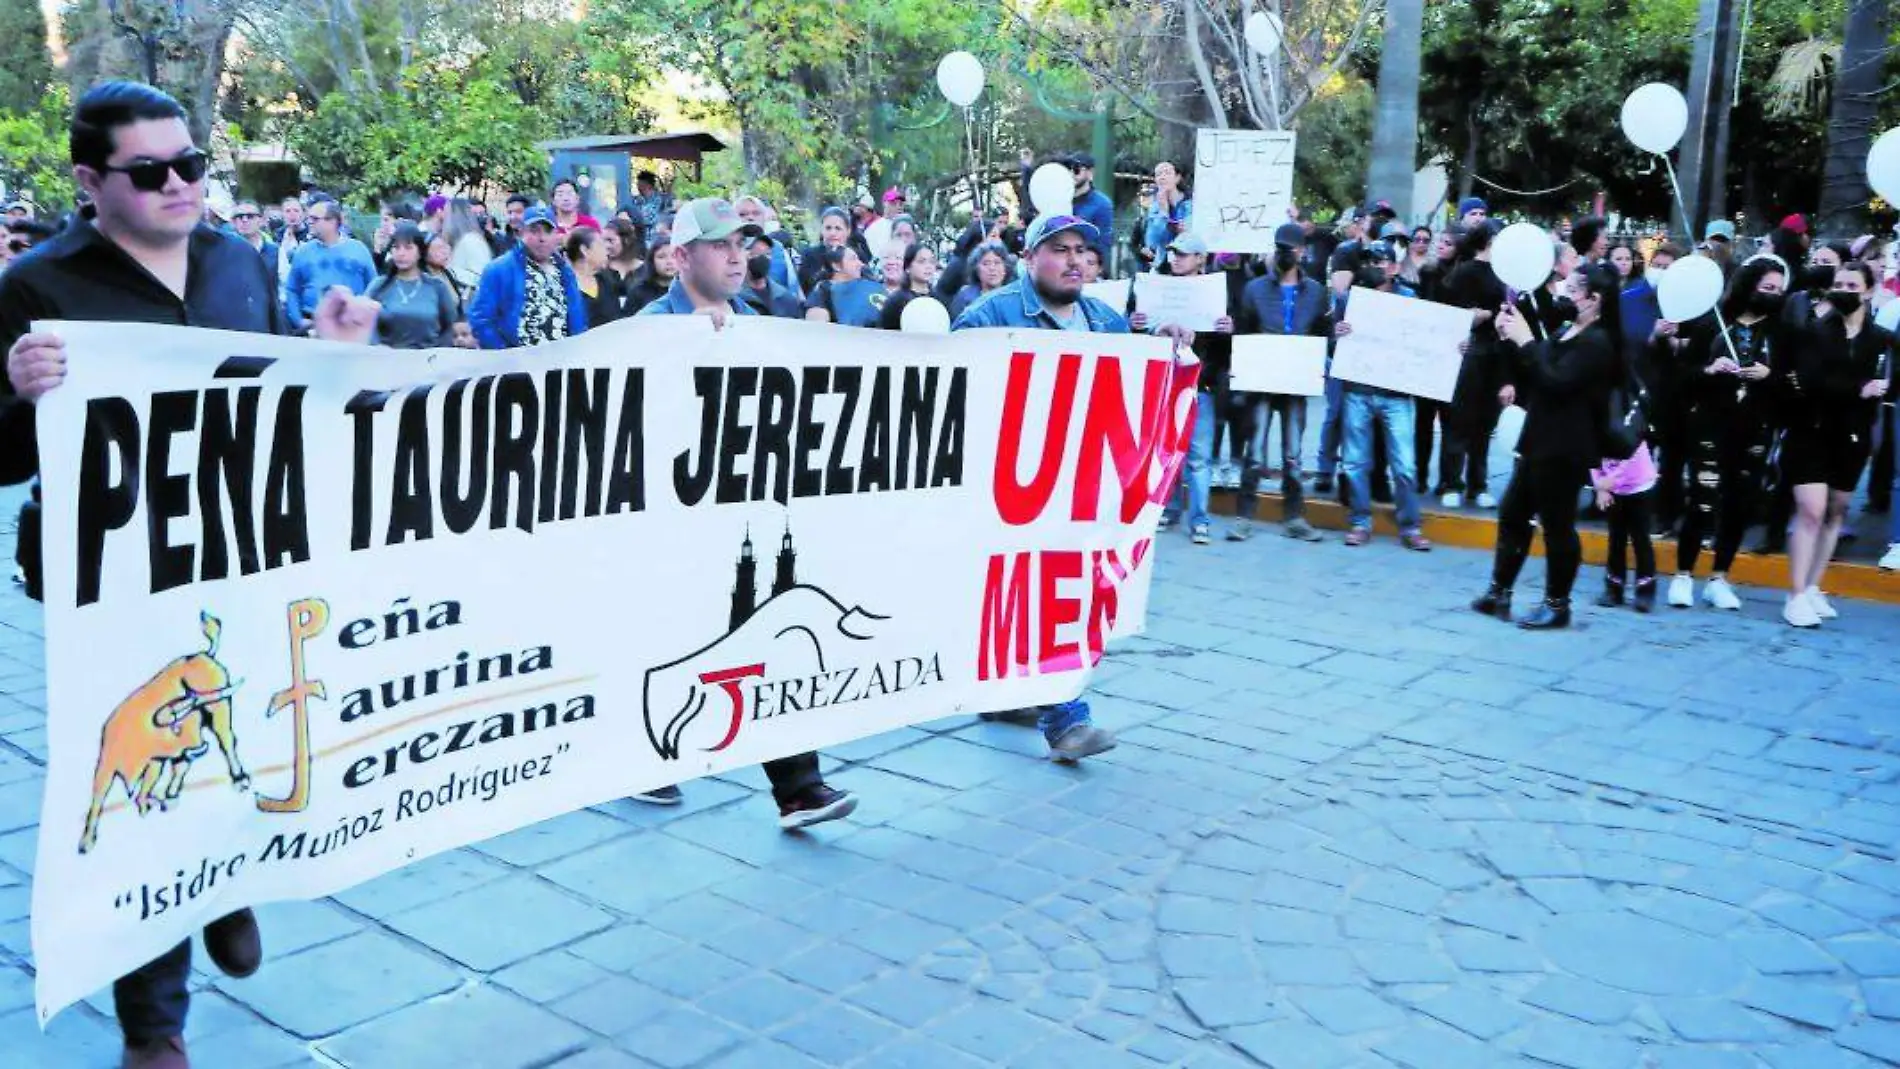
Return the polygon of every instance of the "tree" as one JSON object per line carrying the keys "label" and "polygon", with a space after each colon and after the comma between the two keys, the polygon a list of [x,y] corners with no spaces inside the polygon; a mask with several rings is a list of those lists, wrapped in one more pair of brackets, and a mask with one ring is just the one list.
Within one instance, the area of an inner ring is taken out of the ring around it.
{"label": "tree", "polygon": [[1886,21],[1888,0],[1852,0],[1847,11],[1831,107],[1826,128],[1826,154],[1819,202],[1817,233],[1835,238],[1860,233],[1865,223],[1865,208],[1871,196],[1866,177],[1866,159],[1874,134],[1887,50]]}
{"label": "tree", "polygon": [[173,95],[185,106],[194,138],[202,145],[210,144],[224,69],[224,57],[241,0],[70,0],[62,14],[62,38],[68,42],[67,81],[75,93],[81,93],[99,80],[117,78],[144,81]]}
{"label": "tree", "polygon": [[1368,188],[1371,198],[1389,200],[1401,220],[1412,218],[1412,198],[1417,161],[1423,0],[1389,0],[1377,82],[1377,106]]}
{"label": "tree", "polygon": [[534,145],[545,133],[536,114],[524,108],[511,89],[492,77],[468,76],[450,69],[419,68],[405,73],[392,90],[367,98],[341,93],[327,95],[313,114],[289,130],[288,146],[299,156],[319,186],[354,195],[359,202],[369,202],[415,191],[442,188],[536,189],[546,185],[546,158]]}
{"label": "tree", "polygon": [[24,196],[44,210],[65,208],[73,203],[76,191],[71,175],[67,135],[70,95],[64,85],[54,84],[31,110],[20,112],[0,112],[0,184],[6,185],[9,196]]}
{"label": "tree", "polygon": [[0,5],[0,113],[19,113],[32,111],[39,106],[52,80],[53,67],[47,41],[47,24],[37,0],[16,0],[11,4]]}

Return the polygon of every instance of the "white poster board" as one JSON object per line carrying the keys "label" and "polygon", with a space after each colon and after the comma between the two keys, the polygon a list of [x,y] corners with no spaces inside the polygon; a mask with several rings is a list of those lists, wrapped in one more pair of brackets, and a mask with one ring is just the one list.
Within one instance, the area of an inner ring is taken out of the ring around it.
{"label": "white poster board", "polygon": [[1204,129],[1198,130],[1195,169],[1193,226],[1196,232],[1206,240],[1212,252],[1272,253],[1274,230],[1289,221],[1288,211],[1292,204],[1296,136],[1293,132]]}
{"label": "white poster board", "polygon": [[1326,371],[1326,339],[1312,336],[1248,335],[1233,338],[1230,388],[1235,391],[1293,396],[1323,396]]}
{"label": "white poster board", "polygon": [[1084,284],[1084,295],[1105,302],[1118,313],[1126,313],[1132,284],[1130,279],[1116,279]]}
{"label": "white poster board", "polygon": [[1451,401],[1463,358],[1460,347],[1470,334],[1472,310],[1356,287],[1350,291],[1346,321],[1352,330],[1338,341],[1331,373],[1337,379],[1446,402]]}
{"label": "white poster board", "polygon": [[1175,324],[1197,331],[1212,331],[1217,320],[1227,315],[1227,279],[1225,273],[1219,273],[1182,277],[1146,272],[1136,277],[1134,284],[1137,311],[1147,315],[1150,326]]}

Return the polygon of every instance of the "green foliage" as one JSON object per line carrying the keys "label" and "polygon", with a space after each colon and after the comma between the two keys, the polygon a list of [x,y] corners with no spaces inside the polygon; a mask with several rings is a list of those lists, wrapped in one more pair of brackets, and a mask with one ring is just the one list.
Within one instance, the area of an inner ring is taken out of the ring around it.
{"label": "green foliage", "polygon": [[0,6],[0,113],[31,111],[38,105],[52,80],[53,68],[47,41],[47,28],[43,13],[37,0],[14,0]]}
{"label": "green foliage", "polygon": [[56,83],[43,94],[36,107],[26,111],[0,110],[0,181],[5,183],[10,196],[24,196],[44,210],[65,209],[73,204],[77,190],[71,176],[66,122],[70,109],[70,95],[64,83]]}
{"label": "green foliage", "polygon": [[[1480,183],[1475,190],[1511,207],[1549,215],[1580,210],[1600,189],[1623,214],[1662,219],[1671,208],[1667,180],[1655,159],[1629,145],[1618,124],[1622,98],[1641,84],[1660,80],[1686,89],[1698,0],[1434,0],[1426,10],[1424,81],[1420,105],[1423,152],[1450,160],[1456,184],[1467,167],[1492,183],[1539,196],[1510,195]],[[1813,205],[1818,185],[1826,122],[1821,115],[1770,115],[1774,72],[1785,49],[1815,34],[1839,34],[1843,0],[1755,0],[1744,52],[1741,101],[1733,112],[1730,148],[1731,204],[1767,211]]]}
{"label": "green foliage", "polygon": [[337,93],[325,97],[315,113],[289,131],[289,144],[321,187],[349,191],[361,205],[400,193],[437,188],[540,188],[547,179],[545,155],[533,146],[545,135],[535,114],[523,108],[511,89],[490,78],[461,76],[458,72],[422,69],[405,73],[399,88],[365,100]]}

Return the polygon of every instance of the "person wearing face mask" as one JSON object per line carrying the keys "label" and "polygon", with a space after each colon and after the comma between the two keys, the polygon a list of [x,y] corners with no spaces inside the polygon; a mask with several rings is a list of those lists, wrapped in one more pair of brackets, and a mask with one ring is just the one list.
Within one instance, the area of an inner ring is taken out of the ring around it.
{"label": "person wearing face mask", "polygon": [[1784,621],[1797,628],[1811,628],[1838,616],[1819,587],[1837,543],[1850,498],[1870,458],[1875,412],[1890,388],[1894,336],[1873,322],[1866,304],[1880,277],[1868,264],[1856,262],[1839,267],[1816,320],[1807,326],[1792,351],[1781,384],[1785,430],[1781,454],[1782,481],[1791,488],[1797,513],[1789,542],[1790,591],[1783,612]]}
{"label": "person wearing face mask", "polygon": [[[1280,421],[1278,457],[1282,477],[1283,533],[1289,538],[1310,542],[1323,540],[1318,530],[1306,519],[1301,478],[1308,398],[1288,395],[1243,394],[1236,397],[1243,412],[1248,441],[1236,503],[1237,519],[1225,535],[1230,541],[1242,541],[1252,536],[1260,478],[1272,467],[1269,458],[1272,422]],[[1333,332],[1332,299],[1323,283],[1307,277],[1301,267],[1304,233],[1297,223],[1286,223],[1276,229],[1273,274],[1247,283],[1237,305],[1235,332],[1240,335],[1263,334],[1331,338]]]}
{"label": "person wearing face mask", "polygon": [[771,277],[776,247],[772,239],[764,235],[746,240],[747,278],[739,297],[758,314],[779,318],[800,319],[804,317],[803,301]]}
{"label": "person wearing face mask", "polygon": [[1787,357],[1788,330],[1782,317],[1787,266],[1773,255],[1758,255],[1737,268],[1720,306],[1726,333],[1711,319],[1699,323],[1684,355],[1697,373],[1691,388],[1689,497],[1677,543],[1677,572],[1668,590],[1668,603],[1674,608],[1691,608],[1695,602],[1693,574],[1707,534],[1714,533],[1713,574],[1702,595],[1708,606],[1727,611],[1739,610],[1742,605],[1726,577],[1760,502],[1775,417],[1770,378]]}
{"label": "person wearing face mask", "polygon": [[1814,318],[1817,305],[1824,299],[1833,285],[1836,271],[1851,259],[1848,244],[1841,242],[1828,242],[1814,246],[1808,257],[1807,264],[1790,287],[1784,307],[1784,317],[1791,327],[1806,327]]}
{"label": "person wearing face mask", "polygon": [[1509,620],[1513,586],[1530,551],[1534,518],[1540,526],[1547,557],[1545,600],[1516,623],[1526,630],[1561,629],[1571,624],[1571,592],[1581,561],[1581,544],[1576,528],[1578,492],[1604,454],[1601,439],[1610,390],[1624,368],[1619,302],[1622,283],[1612,268],[1601,264],[1579,270],[1567,281],[1568,296],[1576,309],[1575,319],[1561,331],[1538,341],[1522,310],[1510,302],[1500,305],[1497,321],[1509,381],[1517,387],[1526,415],[1516,450],[1519,458],[1499,508],[1493,576],[1488,590],[1471,604],[1475,611]]}

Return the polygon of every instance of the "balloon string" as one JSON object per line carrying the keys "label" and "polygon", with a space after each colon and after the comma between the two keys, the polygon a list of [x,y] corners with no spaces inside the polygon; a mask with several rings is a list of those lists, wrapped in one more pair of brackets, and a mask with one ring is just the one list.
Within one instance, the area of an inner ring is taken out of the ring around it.
{"label": "balloon string", "polygon": [[[1673,195],[1686,227],[1692,228],[1694,220],[1688,213],[1680,187],[1679,181],[1670,156],[1666,153],[1659,153],[1665,165]],[[1719,294],[1717,300],[1712,310],[1720,333],[1732,361],[1739,365],[1740,360],[1727,324],[1721,310],[1721,298]],[[1688,237],[1693,241],[1693,230],[1691,229]]]}

